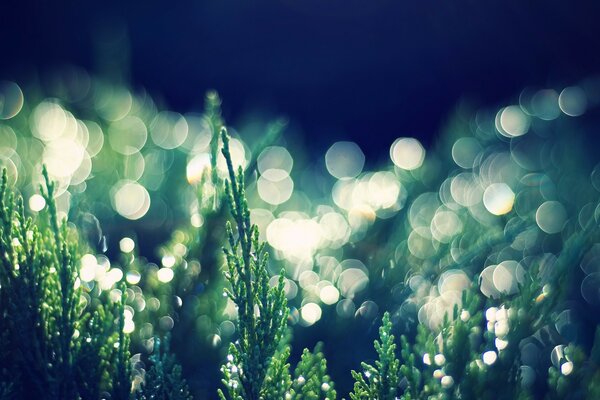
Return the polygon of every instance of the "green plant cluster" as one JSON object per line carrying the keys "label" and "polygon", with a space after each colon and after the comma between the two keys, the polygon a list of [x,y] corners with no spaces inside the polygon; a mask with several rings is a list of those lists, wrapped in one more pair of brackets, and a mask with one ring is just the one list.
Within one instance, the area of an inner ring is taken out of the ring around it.
{"label": "green plant cluster", "polygon": [[[576,344],[566,345],[556,359],[558,366],[550,366],[546,382],[536,379],[533,369],[523,364],[529,356],[527,346],[532,344],[527,339],[534,335],[539,342],[550,344],[552,332],[546,328],[542,328],[552,314],[547,309],[550,300],[531,296],[531,292],[525,294],[531,301],[521,305],[531,307],[527,310],[519,306],[520,301],[508,302],[500,308],[492,307],[482,310],[482,298],[474,291],[470,290],[464,293],[464,309],[456,308],[452,316],[446,316],[441,328],[437,334],[420,325],[414,344],[410,345],[405,336],[401,337],[400,360],[396,359],[394,339],[391,333],[392,325],[386,313],[380,331],[380,342],[374,342],[379,358],[375,367],[363,363],[364,374],[353,372],[356,382],[354,391],[350,396],[354,399],[398,398],[403,399],[534,399],[538,398],[555,399],[593,399],[597,397],[599,388],[598,349],[600,345],[600,330],[597,330],[591,352],[587,354]],[[507,332],[500,332],[505,323],[510,327]]]}
{"label": "green plant cluster", "polygon": [[327,372],[327,362],[322,352],[323,343],[319,341],[312,352],[307,349],[304,349],[300,360],[294,371],[294,378],[292,388],[295,399],[308,400],[314,400],[323,399],[332,400],[337,398],[337,393],[334,388],[334,384]]}
{"label": "green plant cluster", "polygon": [[[313,398],[322,392],[330,392],[326,398],[335,397],[335,392],[326,373],[326,366],[322,354],[312,355],[305,353],[302,360],[296,370],[296,378],[293,385],[287,361],[291,350],[284,340],[286,333],[289,312],[284,289],[284,275],[280,274],[277,284],[273,287],[269,285],[268,258],[264,243],[259,243],[257,226],[250,223],[250,215],[245,194],[244,174],[241,167],[235,173],[229,149],[229,138],[225,130],[222,131],[223,151],[229,173],[229,179],[226,183],[225,191],[235,227],[235,234],[231,224],[227,224],[229,247],[224,250],[228,267],[226,274],[230,287],[225,293],[235,303],[238,314],[236,324],[239,338],[230,346],[226,364],[222,366],[223,380],[229,399],[271,400],[289,398],[308,399]],[[227,398],[220,389],[219,396],[223,399]],[[294,391],[293,386],[298,390],[298,394]]]}
{"label": "green plant cluster", "polygon": [[149,358],[151,365],[150,369],[146,373],[141,389],[135,393],[135,400],[187,400],[191,399],[188,386],[182,375],[181,367],[175,361],[174,355],[170,353],[169,346],[169,337],[162,346],[159,338],[155,338],[153,354]]}
{"label": "green plant cluster", "polygon": [[[594,315],[574,315],[583,301],[596,304],[593,290],[598,276],[600,210],[597,199],[599,168],[594,169],[591,188],[586,168],[558,150],[572,144],[571,138],[554,137],[548,121],[527,116],[532,131],[523,137],[499,137],[498,128],[458,118],[450,124],[452,133],[473,129],[475,137],[464,136],[440,145],[416,171],[395,168],[336,182],[336,189],[376,177],[389,176],[401,190],[391,207],[361,214],[319,198],[311,203],[308,193],[295,194],[288,204],[260,210],[274,218],[293,220],[303,213],[303,222],[313,222],[334,213],[345,223],[360,220],[340,247],[322,248],[314,254],[308,284],[293,273],[293,259],[262,242],[249,210],[257,199],[258,157],[280,132],[283,124],[277,121],[247,158],[247,169],[235,167],[216,92],[208,93],[203,120],[210,127],[209,162],[196,183],[191,213],[199,219],[195,225],[179,227],[159,251],[163,266],[155,265],[129,247],[111,269],[122,277],[107,290],[97,278],[81,281],[79,259],[96,251],[87,247],[84,229],[59,220],[57,187],[46,177],[41,191],[46,207],[28,218],[22,200],[9,189],[5,172],[0,190],[0,399],[33,398],[190,399],[190,388],[197,392],[219,371],[215,366],[223,361],[221,399],[334,399],[339,397],[320,344],[311,352],[305,348],[297,365],[291,368],[293,327],[312,323],[297,311],[310,302],[327,318],[340,323],[352,319],[374,325],[383,316],[372,356],[366,355],[360,372],[342,370],[330,359],[331,374],[338,380],[342,372],[355,380],[350,399],[600,399],[600,332]],[[494,215],[484,203],[484,191],[503,183],[513,196],[506,207]],[[465,162],[446,174],[442,166],[455,165],[447,154],[473,149],[471,167]],[[542,229],[558,215],[540,213],[543,204],[555,207],[565,214],[558,229]],[[347,271],[361,273],[360,289],[350,291],[341,274]],[[368,265],[349,269],[342,263],[353,257],[365,259]],[[324,285],[335,291],[335,301],[324,301],[319,291]],[[227,166],[227,178],[217,171],[220,148]],[[323,258],[336,259],[337,271],[327,271]],[[173,273],[167,283],[157,277],[159,269]],[[495,269],[491,277],[485,272],[507,260],[515,262]],[[220,248],[226,243],[224,276]],[[158,338],[171,330],[172,343]],[[226,225],[228,206],[233,220]],[[127,314],[136,328],[127,327]],[[212,399],[215,391],[200,394]],[[184,365],[176,365],[173,352]],[[329,350],[336,344],[324,341]]]}
{"label": "green plant cluster", "polygon": [[[228,299],[222,295],[225,282],[222,269],[222,245],[228,241],[226,229],[227,211],[224,177],[217,167],[217,161],[220,156],[222,147],[221,128],[225,125],[221,113],[221,100],[216,92],[210,90],[205,97],[204,111],[202,117],[210,129],[210,143],[207,154],[210,161],[194,184],[195,196],[193,203],[194,211],[201,220],[201,227],[185,224],[174,231],[170,240],[157,248],[159,256],[173,259],[174,278],[167,284],[158,281],[155,272],[156,267],[135,250],[122,254],[117,263],[126,273],[131,272],[141,277],[139,283],[130,285],[147,303],[159,304],[158,308],[141,307],[137,294],[135,300],[127,303],[135,310],[134,320],[137,328],[132,334],[132,345],[150,352],[155,335],[163,335],[169,331],[172,338],[171,346],[185,370],[191,375],[200,375],[207,380],[219,380],[218,370],[210,367],[219,363],[233,336],[233,332],[220,328],[224,325],[232,327],[230,311],[226,311]],[[277,120],[266,127],[266,133],[252,148],[249,166],[245,172],[245,178],[249,178],[256,166],[257,155],[278,138],[285,124],[282,120]],[[177,329],[171,330],[174,326],[163,327],[159,320],[165,316],[173,316],[177,321]],[[205,362],[198,363],[196,352],[201,353]],[[203,396],[211,396],[213,392],[205,392]],[[195,352],[188,352],[188,348],[194,348]]]}
{"label": "green plant cluster", "polygon": [[45,185],[41,192],[48,206],[35,221],[25,216],[22,199],[8,190],[6,172],[4,170],[0,187],[0,254],[2,265],[0,272],[0,314],[3,335],[1,345],[2,385],[5,398],[73,399],[82,398],[99,398],[107,394],[116,399],[127,399],[130,391],[128,338],[122,332],[124,302],[92,301],[85,297],[78,278],[78,262],[76,242],[68,237],[74,234],[66,223],[58,221],[54,200],[54,185],[44,170]]}
{"label": "green plant cluster", "polygon": [[373,399],[392,400],[396,398],[399,385],[399,370],[400,362],[395,355],[396,345],[394,342],[394,335],[391,333],[392,329],[389,313],[385,313],[383,317],[382,324],[379,330],[380,341],[374,341],[375,349],[379,357],[374,366],[362,362],[363,374],[352,371],[355,382],[354,392],[349,395],[353,400],[364,399]]}
{"label": "green plant cluster", "polygon": [[[1,340],[0,345],[0,399],[96,399],[107,398],[124,400],[132,398],[132,368],[130,360],[129,336],[124,333],[125,285],[120,285],[121,296],[113,302],[107,295],[98,293],[90,295],[79,280],[79,259],[77,231],[65,222],[58,219],[55,202],[55,186],[44,169],[45,185],[40,189],[47,206],[36,218],[25,216],[22,199],[8,188],[6,170],[3,170],[0,191],[0,311]],[[187,388],[180,378],[180,371],[170,355],[161,350],[156,338],[156,354],[151,357],[151,365],[146,385],[135,393],[144,399],[186,398]],[[160,397],[156,390],[169,391],[167,397]],[[182,397],[171,397],[176,394]]]}
{"label": "green plant cluster", "polygon": [[[572,231],[556,261],[553,273],[544,270],[543,262],[532,263],[521,279],[516,293],[506,292],[487,297],[482,294],[478,280],[462,290],[462,298],[434,329],[419,324],[416,336],[401,335],[399,352],[393,333],[392,316],[386,312],[383,317],[379,341],[374,341],[378,358],[373,365],[362,363],[363,373],[352,372],[355,382],[351,399],[476,399],[595,398],[599,390],[597,350],[600,345],[598,334],[588,354],[577,342],[552,348],[560,337],[555,328],[556,311],[569,295],[569,281],[574,278],[569,266],[577,264],[598,238],[596,223],[587,222],[582,229]],[[282,341],[284,326],[281,316],[287,314],[282,280],[275,286],[267,289],[267,265],[263,245],[258,243],[256,228],[250,224],[241,168],[235,175],[227,147],[227,135],[223,133],[224,153],[230,173],[227,194],[237,228],[237,235],[229,228],[230,249],[226,250],[228,269],[227,277],[232,289],[227,292],[238,307],[239,315],[237,323],[241,338],[231,346],[227,362],[222,369],[229,397],[237,399],[316,398],[335,398],[335,391],[322,392],[322,388],[333,389],[333,384],[326,374],[324,357],[305,352],[292,381],[285,363],[290,351],[289,346]],[[537,376],[534,361],[548,354],[550,349],[554,360],[546,375]]]}

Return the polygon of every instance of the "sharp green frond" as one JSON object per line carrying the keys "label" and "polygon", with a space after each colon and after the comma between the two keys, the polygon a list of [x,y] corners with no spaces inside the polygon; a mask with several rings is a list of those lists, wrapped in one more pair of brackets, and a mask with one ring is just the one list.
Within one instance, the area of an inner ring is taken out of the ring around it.
{"label": "sharp green frond", "polygon": [[191,396],[186,382],[182,375],[181,367],[175,361],[175,357],[170,353],[169,344],[170,339],[167,337],[162,345],[160,338],[154,338],[154,349],[150,359],[150,367],[146,374],[141,388],[136,394],[136,400],[191,400]]}
{"label": "sharp green frond", "polygon": [[236,323],[239,338],[230,347],[227,363],[222,368],[224,378],[223,382],[231,399],[242,398],[250,400],[267,399],[279,399],[282,393],[289,391],[289,374],[285,365],[289,350],[276,355],[277,349],[286,329],[288,310],[285,296],[283,274],[274,288],[269,285],[268,258],[264,243],[259,243],[257,227],[250,222],[250,215],[245,193],[244,173],[241,167],[235,172],[229,149],[229,136],[224,128],[221,135],[223,146],[222,152],[227,164],[229,178],[225,183],[225,194],[233,219],[233,224],[227,223],[229,248],[224,249],[227,266],[226,277],[230,285],[227,293],[237,306],[238,316]]}
{"label": "sharp green frond", "polygon": [[399,374],[400,362],[396,357],[395,350],[394,335],[391,333],[392,329],[389,313],[385,312],[379,332],[380,340],[373,343],[378,356],[374,366],[362,362],[363,374],[353,371],[351,372],[355,380],[354,391],[349,395],[353,400],[366,399],[373,400],[377,399],[388,400],[392,400],[396,399],[399,383]]}
{"label": "sharp green frond", "polygon": [[128,336],[123,333],[124,300],[112,305],[105,301],[97,305],[85,305],[79,277],[77,242],[69,240],[69,229],[64,221],[59,221],[55,204],[55,187],[44,168],[45,185],[40,189],[48,207],[35,219],[25,216],[22,199],[8,188],[6,171],[4,169],[0,186],[0,257],[2,264],[0,271],[0,295],[2,327],[2,341],[0,345],[2,371],[0,388],[14,398],[61,399],[99,398],[108,392],[113,399],[128,399],[131,391]]}

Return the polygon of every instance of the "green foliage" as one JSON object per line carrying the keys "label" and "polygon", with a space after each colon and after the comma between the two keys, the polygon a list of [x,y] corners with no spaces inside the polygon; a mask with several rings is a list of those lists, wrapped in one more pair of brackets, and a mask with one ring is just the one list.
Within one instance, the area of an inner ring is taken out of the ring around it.
{"label": "green foliage", "polygon": [[[237,327],[239,338],[235,343],[231,344],[226,364],[221,368],[224,376],[223,382],[231,399],[336,399],[336,393],[333,383],[327,373],[326,361],[318,344],[313,354],[305,349],[295,372],[295,378],[292,382],[287,361],[291,350],[284,339],[286,328],[286,320],[289,313],[285,299],[283,272],[274,287],[269,286],[268,261],[264,243],[259,243],[257,226],[251,224],[244,186],[244,173],[240,167],[236,174],[229,151],[229,138],[223,129],[223,154],[226,160],[230,179],[226,181],[225,192],[235,224],[236,235],[228,222],[227,227],[230,248],[225,250],[228,269],[226,273],[231,289],[226,289],[226,294],[236,304],[238,312]],[[220,397],[224,399],[226,394],[219,390]]]}
{"label": "green foliage", "polygon": [[332,381],[327,372],[327,362],[321,350],[322,344],[320,341],[312,352],[304,348],[300,361],[296,367],[294,372],[293,391],[293,398],[299,400],[317,400],[322,399],[333,400],[337,398],[337,394]]}
{"label": "green foliage", "polygon": [[114,399],[128,399],[130,390],[128,337],[123,333],[123,297],[116,305],[105,301],[94,306],[87,304],[78,279],[77,242],[71,239],[67,223],[59,223],[54,199],[55,188],[44,169],[45,187],[42,191],[47,207],[36,220],[25,216],[22,199],[8,189],[6,171],[3,172],[0,190],[0,286],[2,329],[2,339],[0,351],[2,370],[0,387],[4,397],[21,398],[56,399],[100,398],[106,392]]}
{"label": "green foliage", "polygon": [[392,329],[389,313],[386,312],[383,317],[382,324],[379,330],[380,341],[374,341],[375,350],[378,354],[378,359],[373,366],[363,362],[363,374],[353,371],[352,374],[355,380],[354,391],[350,395],[352,400],[367,399],[395,400],[398,391],[400,362],[396,357],[395,353],[396,345],[394,342],[394,335],[391,333]]}
{"label": "green foliage", "polygon": [[217,160],[219,145],[219,140],[220,130],[223,125],[223,121],[221,115],[221,100],[217,92],[211,91],[207,93],[205,100],[205,112],[212,131],[210,146],[211,164],[212,182],[215,183],[219,181],[217,166]]}
{"label": "green foliage", "polygon": [[[501,307],[482,308],[483,303],[476,287],[463,292],[463,310],[455,308],[451,317],[447,315],[438,332],[419,325],[415,343],[412,347],[405,336],[401,336],[401,361],[394,358],[394,337],[390,334],[392,325],[386,312],[380,330],[380,341],[374,342],[379,357],[374,366],[363,363],[363,374],[352,371],[355,382],[354,392],[349,395],[353,399],[494,399],[527,399],[538,398],[542,393],[546,399],[595,399],[600,394],[598,359],[600,344],[600,330],[597,331],[592,349],[588,356],[581,346],[574,344],[556,346],[552,353],[552,366],[548,369],[547,383],[534,381],[533,369],[525,364],[526,353],[522,347],[531,340],[532,335],[546,342],[551,340],[545,326],[552,318],[543,299],[530,296],[533,288],[538,288],[539,283],[530,281],[521,288],[525,296],[506,299]],[[523,302],[533,313],[524,312],[525,308],[518,308]]]}
{"label": "green foliage", "polygon": [[[319,331],[323,326],[352,327],[357,319],[368,323],[377,313],[365,312],[367,303],[391,310],[386,314],[375,347],[379,359],[358,375],[352,398],[445,399],[600,399],[600,330],[591,338],[599,319],[592,313],[581,314],[581,304],[597,306],[599,165],[592,170],[574,149],[576,135],[555,136],[571,118],[558,117],[554,122],[519,113],[531,131],[516,137],[504,135],[497,113],[468,115],[462,108],[438,147],[429,150],[420,167],[409,170],[391,165],[334,182],[296,157],[284,170],[294,182],[294,193],[284,204],[271,204],[261,195],[259,182],[267,177],[259,158],[285,125],[279,120],[264,131],[255,128],[258,145],[245,147],[246,170],[233,170],[218,94],[210,92],[200,121],[202,129],[192,129],[181,147],[173,149],[149,139],[139,151],[144,160],[137,182],[152,192],[153,205],[143,223],[167,228],[181,217],[187,221],[158,252],[164,268],[172,268],[172,279],[158,279],[158,266],[133,249],[123,250],[118,261],[111,260],[111,271],[134,276],[129,285],[101,285],[101,273],[79,284],[78,240],[87,233],[58,220],[54,186],[48,182],[43,192],[48,207],[27,219],[22,202],[9,190],[4,176],[0,199],[0,398],[129,398],[131,386],[128,336],[123,333],[125,306],[135,322],[131,346],[137,352],[151,352],[154,336],[172,330],[172,346],[197,392],[212,393],[217,360],[225,358],[224,345],[236,337],[222,369],[227,397],[239,399],[304,399],[337,398],[320,348],[304,353],[291,378],[286,320],[292,325],[308,322],[300,309],[310,301],[321,307],[324,319],[307,329]],[[327,215],[343,226],[336,241],[329,232],[301,258],[310,262],[311,283],[299,276],[294,251],[274,243],[272,251],[288,272],[271,288],[266,246],[258,241],[258,230],[250,224],[247,197],[256,210],[259,224],[276,219],[306,222],[328,228]],[[70,185],[71,210],[85,208],[98,215],[122,179],[129,179],[131,157],[120,153],[110,138],[92,157],[93,168],[84,185]],[[135,394],[139,398],[189,398],[182,372],[165,346],[156,341],[143,389]],[[1,126],[12,126],[5,136],[23,161],[17,179],[24,193],[29,193],[34,157],[49,144],[35,135],[35,103]],[[342,276],[348,259],[364,260],[364,279],[351,291]],[[135,97],[131,113],[152,130],[159,110]],[[193,188],[167,174],[197,157],[202,161],[202,173],[187,179]],[[498,216],[485,201],[501,183],[509,188],[510,198]],[[120,122],[100,117],[88,127],[90,144],[94,135],[115,130]],[[229,240],[227,263],[228,297],[223,297],[220,248]],[[230,174],[226,187],[216,165],[221,141]],[[153,225],[152,214],[163,201],[170,206],[164,224]],[[322,287],[338,289],[332,302],[322,300]],[[339,296],[351,312],[331,312]],[[227,205],[232,209],[233,225],[224,230]],[[74,102],[56,110],[78,115]],[[554,204],[562,211],[544,214],[542,205]],[[95,119],[85,100],[79,114]],[[307,175],[314,172],[318,185],[303,185]],[[544,230],[544,223],[555,219],[558,227]],[[289,297],[290,313],[283,292],[284,282]],[[400,341],[393,342],[392,320]],[[457,132],[473,133],[458,139]],[[353,204],[342,204],[346,194]],[[364,301],[355,315],[351,309]],[[103,97],[112,99],[112,88]],[[367,187],[369,198],[360,198]]]}
{"label": "green foliage", "polygon": [[261,397],[265,399],[285,399],[289,398],[291,394],[290,389],[292,384],[289,369],[290,366],[287,360],[290,354],[290,350],[289,346],[284,346],[283,350],[278,350],[273,358],[264,382]]}
{"label": "green foliage", "polygon": [[250,216],[245,195],[243,171],[240,167],[236,175],[229,151],[229,137],[224,129],[222,133],[223,147],[223,154],[226,160],[230,178],[225,187],[226,196],[234,220],[236,236],[230,223],[226,224],[230,248],[224,250],[228,267],[226,277],[231,287],[226,293],[237,306],[238,318],[236,323],[239,339],[229,347],[228,363],[222,369],[224,376],[224,383],[231,398],[257,399],[262,398],[269,399],[282,394],[281,390],[274,391],[270,386],[274,383],[279,386],[281,382],[287,382],[290,378],[284,378],[285,362],[289,353],[285,350],[275,355],[279,344],[285,332],[288,312],[284,290],[283,274],[276,287],[269,286],[269,275],[267,269],[268,257],[264,243],[259,243],[257,226],[250,224]]}
{"label": "green foliage", "polygon": [[145,376],[145,380],[140,389],[136,394],[136,399],[141,400],[187,400],[192,398],[185,380],[182,376],[181,368],[175,361],[174,355],[170,354],[169,347],[169,338],[167,338],[162,346],[159,338],[155,338],[153,354],[150,357],[151,366]]}

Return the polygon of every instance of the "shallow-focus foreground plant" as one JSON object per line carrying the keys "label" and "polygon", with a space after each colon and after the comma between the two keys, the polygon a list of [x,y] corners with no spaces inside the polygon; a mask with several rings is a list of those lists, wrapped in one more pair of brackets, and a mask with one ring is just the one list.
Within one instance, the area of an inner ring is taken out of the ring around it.
{"label": "shallow-focus foreground plant", "polygon": [[[259,243],[257,227],[250,222],[250,215],[244,192],[244,175],[241,167],[236,174],[232,164],[227,133],[222,131],[223,153],[226,160],[230,179],[226,183],[226,195],[234,221],[235,231],[228,222],[227,227],[230,248],[225,250],[228,269],[226,276],[232,288],[225,293],[237,304],[238,317],[236,325],[239,337],[237,341],[230,346],[227,363],[222,369],[224,376],[224,383],[231,398],[256,399],[263,398],[267,392],[274,396],[273,387],[277,387],[277,394],[281,399],[288,390],[289,373],[285,372],[287,379],[272,380],[274,375],[278,375],[277,367],[287,369],[285,361],[289,352],[277,350],[285,331],[288,312],[285,297],[283,275],[275,288],[269,285],[269,275],[267,269],[268,258],[264,243]],[[224,394],[220,392],[220,397],[225,398]]]}
{"label": "shallow-focus foreground plant", "polygon": [[315,400],[324,399],[331,400],[336,399],[337,393],[334,388],[334,384],[327,372],[327,362],[321,350],[323,344],[319,342],[315,347],[313,353],[305,348],[302,354],[301,359],[295,369],[295,377],[292,385],[293,391],[293,398],[299,400]]}
{"label": "shallow-focus foreground plant", "polygon": [[131,390],[128,338],[123,332],[123,300],[112,302],[105,298],[95,302],[83,292],[78,276],[78,263],[76,239],[67,224],[58,220],[54,198],[55,187],[44,170],[45,187],[41,190],[47,207],[35,218],[26,217],[22,199],[8,188],[6,171],[4,170],[0,187],[0,324],[2,328],[2,341],[0,345],[0,392],[5,398],[68,399],[110,397],[114,399],[128,399]]}
{"label": "shallow-focus foreground plant", "polygon": [[[267,269],[268,257],[265,243],[259,243],[257,227],[250,222],[250,215],[245,194],[244,174],[241,167],[236,172],[233,166],[229,149],[229,138],[224,129],[222,133],[223,147],[223,154],[226,160],[230,177],[225,186],[226,197],[234,220],[234,228],[228,223],[229,248],[225,249],[227,268],[226,277],[230,285],[225,293],[237,305],[238,317],[236,323],[238,338],[230,347],[226,364],[222,366],[223,380],[229,399],[281,399],[288,398],[301,399],[336,398],[336,392],[326,370],[326,362],[318,347],[312,355],[306,349],[295,371],[296,379],[292,382],[287,361],[291,349],[285,340],[286,324],[289,312],[285,295],[283,273],[274,287],[269,285],[270,276]],[[219,396],[223,399],[227,397],[220,389]]]}
{"label": "shallow-focus foreground plant", "polygon": [[353,400],[364,399],[369,399],[394,400],[398,389],[399,373],[399,361],[396,357],[395,352],[396,345],[394,342],[394,335],[391,334],[392,326],[390,319],[389,314],[385,313],[383,318],[382,325],[379,330],[380,337],[380,341],[375,341],[374,345],[379,357],[374,366],[368,364],[363,362],[362,365],[364,371],[362,375],[352,370],[352,374],[356,382],[354,388],[354,392],[350,395]]}
{"label": "shallow-focus foreground plant", "polygon": [[153,354],[149,357],[151,365],[145,375],[145,379],[140,390],[136,394],[136,400],[188,400],[192,398],[185,380],[182,376],[181,367],[175,361],[175,357],[169,352],[169,338],[167,338],[162,345],[159,338],[154,338],[154,349]]}
{"label": "shallow-focus foreground plant", "polygon": [[[355,382],[354,392],[349,395],[353,399],[534,399],[538,398],[557,399],[596,399],[599,393],[600,330],[596,331],[591,350],[586,351],[586,346],[576,342],[554,345],[558,339],[565,341],[554,329],[556,319],[551,307],[552,302],[547,295],[533,296],[542,289],[537,281],[531,280],[522,286],[522,296],[506,299],[500,307],[486,306],[474,285],[463,292],[462,310],[455,306],[452,315],[446,315],[438,331],[433,331],[423,325],[419,325],[417,334],[412,345],[405,336],[401,336],[401,358],[397,360],[390,318],[385,313],[380,331],[380,340],[374,343],[379,357],[374,366],[363,363],[363,375],[352,371]],[[546,376],[536,373],[536,363],[545,364],[545,355],[552,363]]]}

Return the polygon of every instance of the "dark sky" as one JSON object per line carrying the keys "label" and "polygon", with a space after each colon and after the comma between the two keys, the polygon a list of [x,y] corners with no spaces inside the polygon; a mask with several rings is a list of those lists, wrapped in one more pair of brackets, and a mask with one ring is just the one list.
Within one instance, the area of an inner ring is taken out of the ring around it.
{"label": "dark sky", "polygon": [[216,88],[223,96],[226,115],[234,119],[250,109],[262,108],[288,116],[318,149],[342,137],[354,139],[370,154],[383,152],[397,136],[417,136],[428,144],[460,98],[465,96],[487,105],[513,99],[524,85],[554,86],[558,88],[600,71],[600,2],[555,0],[534,1],[428,0],[297,0],[95,1],[39,1],[3,0],[0,16],[0,79],[17,79],[29,70],[43,72],[62,64],[74,64],[98,73],[125,77],[135,87],[144,87],[154,94],[160,94],[170,108],[182,112],[199,108],[205,89]]}

